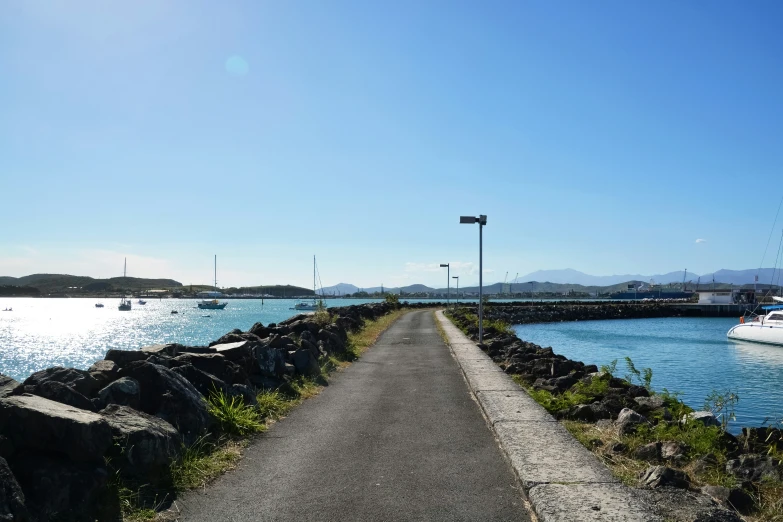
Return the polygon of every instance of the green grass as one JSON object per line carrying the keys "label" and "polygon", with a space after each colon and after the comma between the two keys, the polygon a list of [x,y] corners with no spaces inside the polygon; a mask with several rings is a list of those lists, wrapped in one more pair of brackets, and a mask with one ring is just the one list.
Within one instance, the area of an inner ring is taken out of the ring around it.
{"label": "green grass", "polygon": [[262,390],[256,396],[258,404],[257,408],[259,414],[262,419],[276,420],[282,417],[292,409],[297,403],[284,395],[278,390]]}
{"label": "green grass", "polygon": [[245,405],[243,399],[238,396],[229,396],[221,391],[212,391],[206,399],[208,412],[215,418],[220,432],[231,436],[245,436],[267,429],[261,420],[258,410],[250,405]]}
{"label": "green grass", "polygon": [[241,455],[241,450],[246,444],[246,440],[238,440],[226,437],[215,439],[205,435],[190,446],[184,447],[179,459],[172,464],[171,473],[174,488],[177,492],[204,486],[218,476],[233,468]]}

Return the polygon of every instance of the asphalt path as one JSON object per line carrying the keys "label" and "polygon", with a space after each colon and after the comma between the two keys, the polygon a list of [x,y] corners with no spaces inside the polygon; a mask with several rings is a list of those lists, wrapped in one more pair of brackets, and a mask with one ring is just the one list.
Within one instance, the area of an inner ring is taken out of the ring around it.
{"label": "asphalt path", "polygon": [[204,489],[187,493],[177,500],[178,520],[190,522],[205,521],[384,521],[401,520],[528,521],[520,488],[468,388],[458,366],[437,331],[431,311],[413,311],[399,319],[362,358],[330,380],[330,385],[317,396],[308,400],[254,441],[245,451],[239,466]]}

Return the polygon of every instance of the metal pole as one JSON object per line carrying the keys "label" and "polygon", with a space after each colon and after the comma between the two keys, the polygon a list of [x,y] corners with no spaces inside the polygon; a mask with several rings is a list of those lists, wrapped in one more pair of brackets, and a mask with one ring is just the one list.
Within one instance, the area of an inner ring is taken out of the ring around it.
{"label": "metal pole", "polygon": [[483,226],[479,221],[480,237],[480,265],[479,298],[479,343],[483,343],[483,232]]}
{"label": "metal pole", "polygon": [[449,308],[450,294],[450,264],[451,263],[447,264],[447,308]]}

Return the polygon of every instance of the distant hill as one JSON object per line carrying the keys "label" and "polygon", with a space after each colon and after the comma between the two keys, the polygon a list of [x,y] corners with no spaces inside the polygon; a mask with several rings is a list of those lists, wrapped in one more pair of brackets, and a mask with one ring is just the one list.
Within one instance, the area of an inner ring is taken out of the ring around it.
{"label": "distant hill", "polygon": [[5,276],[0,276],[0,285],[27,286],[39,289],[42,293],[65,292],[83,290],[92,292],[107,291],[114,289],[140,290],[183,287],[180,282],[170,279],[150,279],[127,277],[117,277],[106,279],[97,279],[85,276],[76,276],[64,274],[34,274],[17,278]]}

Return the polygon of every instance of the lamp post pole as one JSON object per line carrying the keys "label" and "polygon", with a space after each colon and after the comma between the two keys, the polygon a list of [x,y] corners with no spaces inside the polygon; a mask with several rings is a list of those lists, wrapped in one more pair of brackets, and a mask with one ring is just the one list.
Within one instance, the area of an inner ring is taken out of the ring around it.
{"label": "lamp post pole", "polygon": [[451,277],[457,280],[456,295],[456,304],[458,307],[459,297],[459,276],[453,276]]}
{"label": "lamp post pole", "polygon": [[479,217],[469,216],[460,216],[460,224],[469,224],[478,223],[480,232],[480,258],[479,291],[479,343],[483,343],[483,226],[487,224],[487,215],[480,215]]}
{"label": "lamp post pole", "polygon": [[444,264],[440,264],[440,267],[446,267],[447,269],[447,308],[449,308],[450,292],[450,265],[451,264],[448,263]]}

